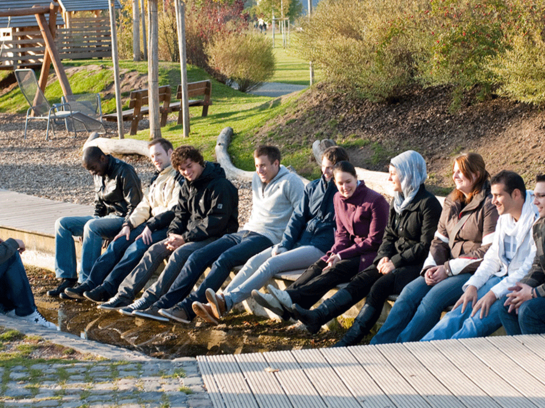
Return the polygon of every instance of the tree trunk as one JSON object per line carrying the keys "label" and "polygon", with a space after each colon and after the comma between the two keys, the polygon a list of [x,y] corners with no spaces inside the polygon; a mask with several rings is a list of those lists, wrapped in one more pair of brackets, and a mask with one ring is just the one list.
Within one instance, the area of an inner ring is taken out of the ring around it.
{"label": "tree trunk", "polygon": [[85,143],[82,150],[84,150],[88,147],[93,146],[97,146],[106,154],[122,155],[127,154],[136,154],[148,157],[150,157],[150,155],[147,141],[132,139],[126,139],[122,140],[105,138],[100,138],[97,132],[93,132]]}
{"label": "tree trunk", "polygon": [[140,16],[138,0],[133,0],[133,61],[140,61]]}
{"label": "tree trunk", "polygon": [[182,94],[181,105],[183,121],[183,137],[189,137],[190,129],[190,122],[188,100],[187,74],[186,59],[186,48],[185,25],[185,2],[178,0],[175,1],[179,45],[181,69],[181,76]]}
{"label": "tree trunk", "polygon": [[115,0],[109,0],[109,10],[111,30],[112,50],[112,58],[114,70],[114,78],[116,101],[118,132],[119,139],[124,139],[124,130],[122,114],[122,109],[120,85],[119,81],[120,79],[118,51],[116,23]]}
{"label": "tree trunk", "polygon": [[148,87],[149,109],[150,133],[150,139],[161,138],[160,117],[160,112],[158,84],[158,0],[149,0],[148,4],[150,11],[150,19],[149,23],[150,27],[150,40],[148,50],[149,48],[150,57],[148,63]]}
{"label": "tree trunk", "polygon": [[146,21],[146,13],[145,9],[144,0],[140,0],[141,4],[141,10],[142,28],[143,46],[144,60],[148,60],[147,46],[147,42]]}

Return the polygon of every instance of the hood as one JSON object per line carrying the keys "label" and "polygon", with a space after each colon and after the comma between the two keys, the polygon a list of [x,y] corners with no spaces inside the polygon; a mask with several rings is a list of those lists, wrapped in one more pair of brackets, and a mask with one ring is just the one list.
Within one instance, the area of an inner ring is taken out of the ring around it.
{"label": "hood", "polygon": [[205,167],[203,171],[197,180],[190,182],[189,181],[190,185],[196,185],[207,184],[214,179],[223,178],[227,178],[224,169],[219,165],[221,164],[205,161]]}
{"label": "hood", "polygon": [[406,209],[417,194],[421,185],[423,184],[427,177],[426,166],[426,162],[420,154],[414,151],[410,150],[395,157],[391,160],[391,164],[396,170],[398,176],[401,182],[402,193],[398,192],[395,192],[394,197],[394,208],[397,213],[400,214]]}

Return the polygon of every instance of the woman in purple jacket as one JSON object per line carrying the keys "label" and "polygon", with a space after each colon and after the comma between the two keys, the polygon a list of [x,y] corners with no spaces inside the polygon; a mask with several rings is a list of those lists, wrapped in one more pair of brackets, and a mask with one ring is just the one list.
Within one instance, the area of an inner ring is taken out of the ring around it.
{"label": "woman in purple jacket", "polygon": [[335,243],[327,254],[308,268],[287,290],[281,291],[269,285],[269,295],[253,290],[252,297],[259,304],[285,319],[291,317],[293,302],[308,308],[320,299],[329,290],[339,284],[347,282],[359,271],[364,269],[371,264],[376,255],[381,242],[388,218],[389,205],[382,195],[368,188],[363,181],[358,181],[354,166],[348,162],[343,161],[336,164],[334,168],[334,177],[338,190],[334,198],[334,204],[336,219]]}

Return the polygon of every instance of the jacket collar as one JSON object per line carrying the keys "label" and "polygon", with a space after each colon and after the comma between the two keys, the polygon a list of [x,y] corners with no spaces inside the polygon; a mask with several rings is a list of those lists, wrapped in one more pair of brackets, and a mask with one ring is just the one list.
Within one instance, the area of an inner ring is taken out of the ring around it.
{"label": "jacket collar", "polygon": [[462,212],[465,212],[473,210],[481,205],[481,201],[482,203],[487,197],[490,193],[490,185],[488,181],[486,181],[483,185],[483,187],[480,192],[474,195],[473,198],[470,203],[465,206],[462,210]]}
{"label": "jacket collar", "polygon": [[418,208],[420,204],[420,200],[424,198],[424,197],[427,193],[427,191],[425,187],[425,183],[421,184],[417,193],[413,198],[411,202],[407,208],[405,210],[413,211],[418,209]]}

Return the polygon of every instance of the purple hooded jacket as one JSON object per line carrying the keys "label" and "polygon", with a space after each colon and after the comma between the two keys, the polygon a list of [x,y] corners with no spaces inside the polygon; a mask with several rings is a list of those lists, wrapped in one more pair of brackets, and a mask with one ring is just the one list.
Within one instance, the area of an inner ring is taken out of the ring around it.
{"label": "purple hooded jacket", "polygon": [[334,197],[334,204],[336,219],[335,241],[331,249],[321,260],[327,261],[331,254],[338,254],[342,260],[360,256],[359,272],[363,270],[371,264],[376,256],[379,247],[382,241],[384,231],[387,224],[389,213],[389,205],[382,195],[367,187],[364,182],[360,181],[353,195],[345,199],[338,191]]}

